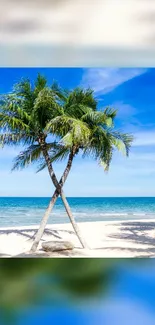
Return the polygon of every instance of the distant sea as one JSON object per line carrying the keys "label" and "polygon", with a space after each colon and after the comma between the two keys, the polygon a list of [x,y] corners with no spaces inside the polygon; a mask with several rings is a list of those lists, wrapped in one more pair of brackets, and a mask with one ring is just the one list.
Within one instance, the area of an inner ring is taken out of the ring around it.
{"label": "distant sea", "polygon": [[[107,197],[109,198],[95,197],[91,197],[85,198],[76,197],[67,199],[72,209],[75,219],[79,222],[102,221],[118,221],[132,219],[132,220],[151,219],[155,218],[155,197],[142,197],[134,198],[136,197],[121,198]],[[22,226],[33,225],[39,224],[42,217],[46,208],[49,204],[50,198],[40,197],[23,198],[21,197],[0,197],[0,227]],[[65,223],[69,222],[69,220],[62,203],[61,199],[59,198],[50,216],[48,223]]]}

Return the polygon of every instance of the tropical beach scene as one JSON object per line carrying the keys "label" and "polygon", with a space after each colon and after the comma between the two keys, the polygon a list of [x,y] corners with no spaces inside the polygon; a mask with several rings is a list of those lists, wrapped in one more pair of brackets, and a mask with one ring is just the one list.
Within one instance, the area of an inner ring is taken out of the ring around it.
{"label": "tropical beach scene", "polygon": [[54,257],[106,257],[110,258],[133,257],[155,257],[155,189],[154,185],[155,167],[154,95],[155,83],[155,69],[139,68],[0,68],[0,257]]}

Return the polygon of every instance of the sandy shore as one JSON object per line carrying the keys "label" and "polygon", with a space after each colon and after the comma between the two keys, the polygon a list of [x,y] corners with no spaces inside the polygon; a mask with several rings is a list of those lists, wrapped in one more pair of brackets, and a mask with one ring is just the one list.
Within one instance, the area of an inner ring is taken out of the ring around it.
{"label": "sandy shore", "polygon": [[[38,248],[36,255],[36,257],[42,256],[53,257],[107,257],[112,258],[117,257],[117,258],[126,257],[151,257],[155,256],[155,219],[152,220],[132,221],[131,220],[118,222],[87,222],[78,224],[82,234],[84,237],[90,248],[86,250],[82,249],[78,240],[74,233],[71,225],[67,224],[47,225],[46,230],[41,242],[56,240],[59,241],[66,240],[70,241],[75,245],[75,249],[72,251],[66,251],[59,253],[54,253],[46,254],[41,248],[41,243]],[[24,227],[20,227],[0,228],[0,257],[17,257],[23,256],[32,257],[28,253],[31,247],[33,241],[33,237],[37,230],[38,226],[26,226]]]}

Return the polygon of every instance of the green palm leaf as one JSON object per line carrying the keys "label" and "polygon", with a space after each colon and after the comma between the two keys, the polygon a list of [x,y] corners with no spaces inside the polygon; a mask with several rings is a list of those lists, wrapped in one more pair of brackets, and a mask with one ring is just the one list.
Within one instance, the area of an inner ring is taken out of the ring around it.
{"label": "green palm leaf", "polygon": [[34,163],[39,159],[42,157],[42,153],[41,149],[39,145],[32,145],[25,150],[21,152],[20,153],[15,159],[14,162],[12,169],[13,172],[13,170],[22,169],[26,167],[32,163]]}

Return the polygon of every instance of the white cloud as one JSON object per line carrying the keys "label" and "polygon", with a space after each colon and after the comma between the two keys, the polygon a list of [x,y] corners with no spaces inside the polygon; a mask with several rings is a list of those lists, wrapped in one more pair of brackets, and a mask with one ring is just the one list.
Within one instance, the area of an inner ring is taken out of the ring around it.
{"label": "white cloud", "polygon": [[114,102],[111,106],[116,109],[118,110],[117,118],[118,116],[118,118],[122,118],[124,122],[125,121],[127,121],[125,120],[132,117],[137,113],[137,109],[134,107],[128,104],[123,102],[124,101],[117,101],[119,102]]}
{"label": "white cloud", "polygon": [[142,161],[155,162],[155,152],[146,153],[142,152],[144,153],[130,153],[130,160],[136,161],[139,160],[142,162]]}
{"label": "white cloud", "polygon": [[97,95],[100,95],[105,94],[111,91],[115,88],[123,83],[140,75],[145,73],[148,69],[138,68],[88,68],[90,69],[85,69],[84,72],[81,84],[86,87],[90,87],[94,90]]}
{"label": "white cloud", "polygon": [[134,146],[154,146],[155,144],[155,132],[153,131],[148,131],[144,132],[138,132],[134,134],[135,139],[133,145]]}

